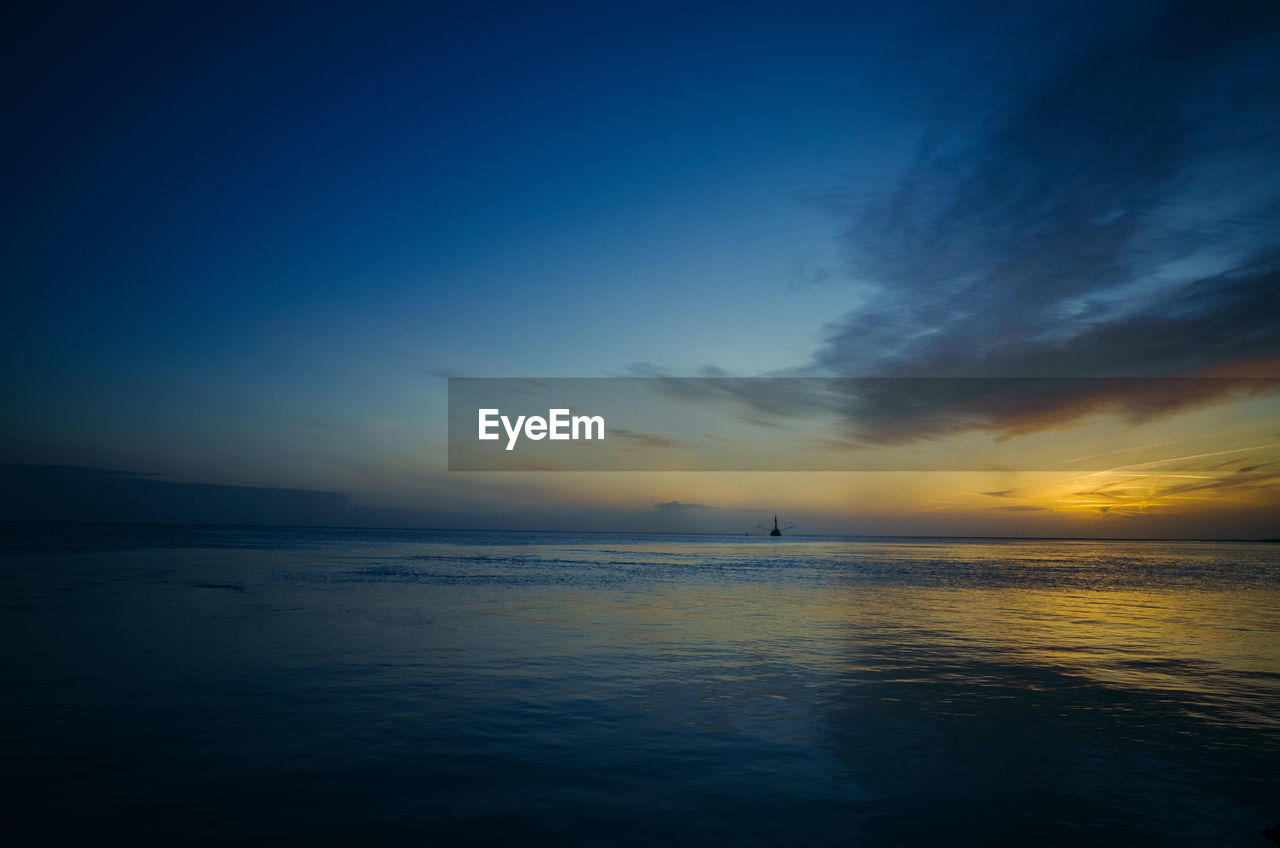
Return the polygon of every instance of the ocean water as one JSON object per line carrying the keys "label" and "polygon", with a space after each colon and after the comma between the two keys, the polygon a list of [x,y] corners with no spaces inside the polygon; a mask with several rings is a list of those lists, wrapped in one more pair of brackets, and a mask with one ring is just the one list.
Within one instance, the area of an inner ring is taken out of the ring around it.
{"label": "ocean water", "polygon": [[1033,845],[1268,846],[1258,831],[1280,822],[1280,545],[1257,543],[739,537],[6,524],[0,532],[4,831],[44,842],[69,842],[479,845]]}

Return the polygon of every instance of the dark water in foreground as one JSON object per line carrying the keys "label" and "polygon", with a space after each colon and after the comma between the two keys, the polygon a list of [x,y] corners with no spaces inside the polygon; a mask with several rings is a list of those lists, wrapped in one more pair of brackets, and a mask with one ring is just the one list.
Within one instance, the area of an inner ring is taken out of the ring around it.
{"label": "dark water in foreground", "polygon": [[1256,831],[1280,821],[1280,545],[1237,543],[823,539],[8,525],[0,530],[2,702],[4,829],[55,841],[129,837],[136,841],[606,845],[1269,845]]}

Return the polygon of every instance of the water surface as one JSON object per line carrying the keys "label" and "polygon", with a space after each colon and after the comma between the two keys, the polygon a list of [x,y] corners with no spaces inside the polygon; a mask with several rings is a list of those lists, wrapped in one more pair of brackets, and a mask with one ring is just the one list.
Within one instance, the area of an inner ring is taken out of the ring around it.
{"label": "water surface", "polygon": [[321,843],[635,845],[1268,845],[1256,832],[1280,820],[1280,546],[1254,543],[851,539],[8,524],[2,534],[3,762],[10,823],[50,838]]}

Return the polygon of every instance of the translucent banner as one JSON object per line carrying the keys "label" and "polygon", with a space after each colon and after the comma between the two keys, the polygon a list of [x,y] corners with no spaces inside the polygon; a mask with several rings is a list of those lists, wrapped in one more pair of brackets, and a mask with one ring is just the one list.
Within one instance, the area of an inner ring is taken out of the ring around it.
{"label": "translucent banner", "polygon": [[1267,450],[1280,440],[1280,378],[451,378],[448,382],[449,467],[451,471],[551,471],[1096,470],[1155,462],[1182,468],[1208,468],[1229,460],[1232,452]]}

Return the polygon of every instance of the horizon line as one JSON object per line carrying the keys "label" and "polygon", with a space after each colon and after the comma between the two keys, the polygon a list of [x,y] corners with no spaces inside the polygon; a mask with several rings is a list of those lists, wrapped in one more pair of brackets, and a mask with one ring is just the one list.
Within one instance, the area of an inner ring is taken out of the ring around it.
{"label": "horizon line", "polygon": [[[0,518],[0,525],[50,525],[168,527],[239,529],[336,530],[353,530],[398,532],[537,533],[608,534],[737,537],[737,531],[620,530],[494,528],[306,524],[258,524],[203,522],[127,521],[93,521],[69,519],[14,519]],[[809,534],[792,534],[781,538],[792,539],[814,537],[845,539],[885,539],[1025,541],[1172,542],[1229,542],[1280,543],[1280,537],[1108,537],[1086,536],[1021,536],[906,534],[813,533]],[[768,533],[758,533],[761,538]]]}

